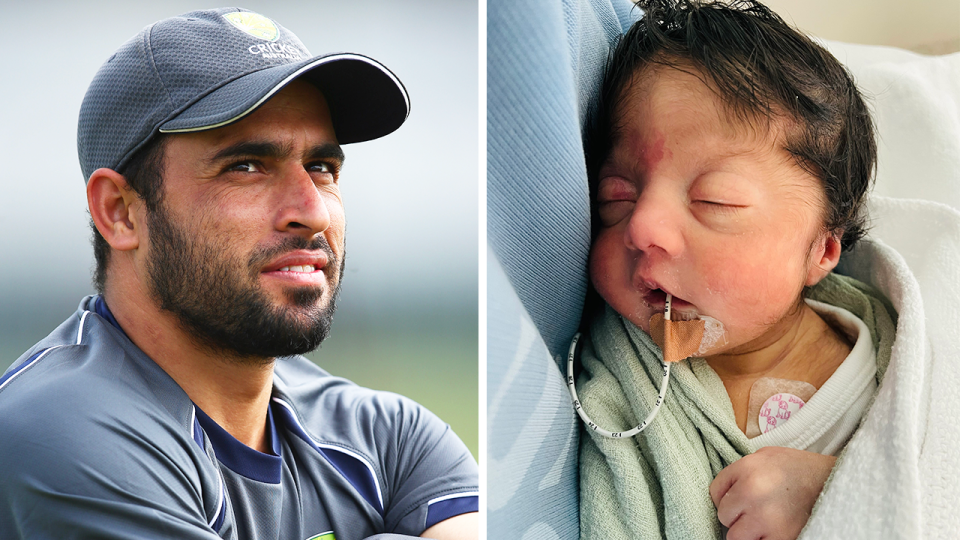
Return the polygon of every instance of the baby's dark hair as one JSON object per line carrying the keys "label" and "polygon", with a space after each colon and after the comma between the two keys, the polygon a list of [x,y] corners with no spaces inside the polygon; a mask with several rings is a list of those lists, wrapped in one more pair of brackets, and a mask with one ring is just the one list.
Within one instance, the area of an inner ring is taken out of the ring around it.
{"label": "baby's dark hair", "polygon": [[728,2],[685,0],[640,0],[637,4],[645,15],[622,37],[608,60],[598,102],[588,125],[585,142],[591,191],[594,196],[598,170],[610,152],[618,127],[617,114],[637,72],[656,65],[688,70],[692,67],[703,74],[737,118],[753,124],[759,119],[784,118],[787,122],[783,147],[794,156],[799,166],[822,181],[827,203],[825,222],[828,231],[840,234],[843,251],[851,248],[865,233],[865,198],[874,174],[876,147],[874,128],[867,108],[849,73],[829,52],[793,28],[765,6],[753,0],[735,0]]}

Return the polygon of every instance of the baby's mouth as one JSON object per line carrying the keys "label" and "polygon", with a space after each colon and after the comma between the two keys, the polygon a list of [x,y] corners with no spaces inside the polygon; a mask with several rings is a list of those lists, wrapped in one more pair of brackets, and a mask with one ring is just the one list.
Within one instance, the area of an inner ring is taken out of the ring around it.
{"label": "baby's mouth", "polygon": [[[698,318],[698,313],[696,307],[692,304],[676,296],[672,296],[671,305],[674,320],[690,320]],[[644,295],[644,302],[659,313],[665,310],[667,292],[661,289],[657,288],[651,289]]]}
{"label": "baby's mouth", "polygon": [[[644,296],[644,300],[647,304],[656,309],[663,309],[666,301],[666,292],[659,288],[649,290]],[[673,300],[677,300],[675,296]]]}

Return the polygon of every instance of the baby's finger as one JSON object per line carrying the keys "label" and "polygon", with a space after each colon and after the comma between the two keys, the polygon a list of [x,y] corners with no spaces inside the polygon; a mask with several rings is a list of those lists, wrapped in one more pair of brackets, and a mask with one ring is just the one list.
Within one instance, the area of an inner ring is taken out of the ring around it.
{"label": "baby's finger", "polygon": [[730,527],[726,535],[726,540],[758,540],[766,538],[761,524],[757,520],[749,519],[746,515],[738,520],[734,525]]}
{"label": "baby's finger", "polygon": [[742,497],[738,496],[735,489],[731,489],[724,495],[718,504],[716,504],[718,520],[725,526],[732,527],[743,517],[746,509]]}
{"label": "baby's finger", "polygon": [[735,462],[722,470],[715,478],[711,484],[709,492],[712,500],[715,506],[719,507],[720,503],[724,496],[736,482],[739,477],[739,469],[736,464],[740,462]]}

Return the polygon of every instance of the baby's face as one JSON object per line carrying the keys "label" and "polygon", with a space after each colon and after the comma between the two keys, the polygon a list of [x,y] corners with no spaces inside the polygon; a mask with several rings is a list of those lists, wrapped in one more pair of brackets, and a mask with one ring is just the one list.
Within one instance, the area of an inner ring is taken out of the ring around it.
{"label": "baby's face", "polygon": [[729,118],[716,94],[695,76],[674,69],[657,67],[636,78],[618,112],[621,130],[599,172],[597,207],[601,228],[590,253],[590,275],[597,292],[619,313],[648,332],[651,315],[663,311],[666,292],[673,295],[673,310],[687,316],[704,315],[717,319],[725,326],[727,343],[706,353],[746,351],[763,346],[776,336],[788,314],[797,312],[803,287],[814,284],[833,267],[823,252],[831,250],[830,236],[823,231],[823,191],[819,180],[802,170],[781,146],[782,128],[775,124],[754,129]]}

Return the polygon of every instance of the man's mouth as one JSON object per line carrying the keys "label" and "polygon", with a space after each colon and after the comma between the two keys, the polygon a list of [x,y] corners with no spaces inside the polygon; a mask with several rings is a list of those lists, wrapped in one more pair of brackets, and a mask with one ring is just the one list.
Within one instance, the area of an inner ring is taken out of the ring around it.
{"label": "man's mouth", "polygon": [[314,272],[316,269],[314,265],[297,265],[293,266],[287,266],[283,267],[278,270],[280,272],[288,272],[307,273]]}
{"label": "man's mouth", "polygon": [[261,271],[265,273],[296,274],[310,274],[322,272],[328,264],[331,258],[325,251],[321,250],[314,251],[308,250],[294,250],[284,254],[265,266]]}

